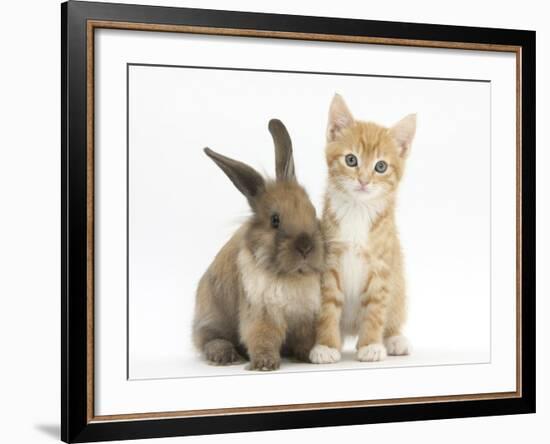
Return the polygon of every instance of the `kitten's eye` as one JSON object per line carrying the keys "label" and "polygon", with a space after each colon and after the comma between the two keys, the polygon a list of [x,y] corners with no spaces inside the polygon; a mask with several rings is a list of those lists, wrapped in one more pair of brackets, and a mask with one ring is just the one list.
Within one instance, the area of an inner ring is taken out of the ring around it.
{"label": "kitten's eye", "polygon": [[275,213],[276,214],[271,215],[271,226],[274,228],[278,228],[280,224],[280,219],[279,215]]}
{"label": "kitten's eye", "polygon": [[347,154],[345,157],[345,159],[347,166],[352,167],[356,167],[358,164],[357,158],[355,155],[351,154]]}
{"label": "kitten's eye", "polygon": [[382,160],[381,160],[376,163],[374,168],[377,173],[383,173],[386,171],[388,166],[386,162]]}

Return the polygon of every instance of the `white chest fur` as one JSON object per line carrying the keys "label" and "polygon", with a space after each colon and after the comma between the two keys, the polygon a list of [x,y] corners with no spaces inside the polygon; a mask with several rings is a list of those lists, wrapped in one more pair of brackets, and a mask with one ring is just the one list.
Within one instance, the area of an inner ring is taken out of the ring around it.
{"label": "white chest fur", "polygon": [[260,268],[251,254],[246,250],[241,250],[238,257],[238,262],[246,297],[253,306],[264,307],[269,311],[282,315],[288,320],[304,316],[311,317],[318,313],[321,299],[320,292],[320,279],[318,275],[311,274],[302,277],[284,278],[276,276]]}
{"label": "white chest fur", "polygon": [[369,271],[365,253],[368,249],[369,234],[372,223],[381,210],[380,206],[371,203],[354,200],[337,196],[331,196],[330,204],[337,221],[334,240],[344,247],[343,252],[339,258],[338,269],[344,298],[341,325],[345,333],[356,334],[357,330],[357,316],[360,311],[361,296],[366,285]]}

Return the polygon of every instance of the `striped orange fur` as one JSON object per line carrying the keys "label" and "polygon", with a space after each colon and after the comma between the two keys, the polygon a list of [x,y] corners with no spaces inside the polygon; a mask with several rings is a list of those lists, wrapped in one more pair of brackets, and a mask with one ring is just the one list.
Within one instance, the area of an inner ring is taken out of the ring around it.
{"label": "striped orange fur", "polygon": [[326,157],[329,176],[323,211],[322,226],[326,242],[326,270],[322,276],[322,306],[317,326],[316,345],[310,353],[310,361],[317,363],[327,363],[339,361],[344,336],[357,336],[357,359],[364,361],[383,360],[387,354],[407,354],[411,346],[401,332],[406,318],[406,297],[402,255],[395,220],[396,193],[416,129],[416,115],[408,115],[392,127],[387,128],[374,123],[355,120],[341,97],[336,94],[330,107],[327,131]]}

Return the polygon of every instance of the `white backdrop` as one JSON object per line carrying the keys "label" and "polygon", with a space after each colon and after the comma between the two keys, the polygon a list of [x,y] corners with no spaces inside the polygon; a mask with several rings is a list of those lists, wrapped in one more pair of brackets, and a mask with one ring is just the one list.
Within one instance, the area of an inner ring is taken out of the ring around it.
{"label": "white backdrop", "polygon": [[271,117],[280,117],[293,137],[297,176],[307,188],[320,216],[326,180],[324,137],[329,103],[335,91],[342,94],[356,117],[375,120],[389,126],[411,112],[417,112],[419,124],[400,193],[398,219],[409,284],[410,321],[408,333],[416,351],[411,357],[390,359],[378,364],[360,364],[347,354],[339,366],[283,365],[283,370],[307,371],[348,367],[370,368],[388,365],[423,365],[486,362],[490,360],[490,155],[491,83],[481,82],[301,74],[142,66],[129,66],[129,120],[129,326],[129,373],[132,378],[233,374],[243,372],[243,366],[213,367],[204,364],[192,347],[190,335],[196,285],[212,259],[249,212],[246,201],[214,163],[202,153],[205,145],[274,175],[273,143],[266,124]]}
{"label": "white backdrop", "polygon": [[[0,133],[0,183],[4,217],[0,218],[1,266],[0,293],[3,297],[0,327],[4,357],[0,381],[2,395],[3,439],[12,443],[57,443],[59,430],[59,103],[59,2],[54,0],[7,3],[2,10],[6,17],[24,17],[28,32],[21,32],[20,20],[6,20],[0,31],[3,47],[3,68],[0,72],[0,114],[3,124]],[[550,330],[544,318],[550,307],[547,298],[550,288],[547,270],[550,259],[550,236],[544,228],[550,225],[550,176],[542,174],[550,168],[548,120],[550,113],[550,90],[546,81],[550,73],[550,31],[547,26],[547,10],[542,2],[526,0],[519,9],[516,2],[500,2],[497,15],[494,3],[465,0],[455,9],[439,1],[404,1],[364,3],[347,0],[336,2],[283,0],[259,3],[252,0],[149,0],[149,4],[247,10],[286,13],[479,26],[537,29],[537,142],[537,196],[538,322],[537,326],[538,376],[548,374],[550,352],[547,346]],[[515,443],[528,437],[545,436],[550,415],[550,385],[546,377],[538,377],[538,413],[534,415],[457,419],[441,421],[381,424],[375,425],[164,439],[151,442],[222,443],[275,443],[304,440],[322,442],[370,440],[397,443],[418,438],[427,443],[445,442],[452,444],[479,440],[481,436],[489,436],[501,443]],[[118,0],[122,3],[136,3],[136,0]]]}

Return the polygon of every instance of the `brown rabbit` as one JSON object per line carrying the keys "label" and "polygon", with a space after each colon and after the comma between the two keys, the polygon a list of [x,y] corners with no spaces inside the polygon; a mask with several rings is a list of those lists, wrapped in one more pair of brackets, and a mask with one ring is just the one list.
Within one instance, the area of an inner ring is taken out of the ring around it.
{"label": "brown rabbit", "polygon": [[305,190],[296,182],[291,142],[285,127],[279,120],[274,119],[269,122],[269,129],[274,140],[276,164],[276,181],[267,181],[251,167],[216,153],[208,148],[204,151],[219,166],[248,201],[253,214],[223,247],[200,280],[197,291],[193,333],[193,342],[211,364],[226,365],[239,362],[246,356],[250,359],[249,370],[274,370],[280,367],[281,352],[289,354],[302,361],[308,361],[308,355],[315,342],[315,324],[320,304],[320,275],[324,261],[324,250],[320,227],[314,208]]}

